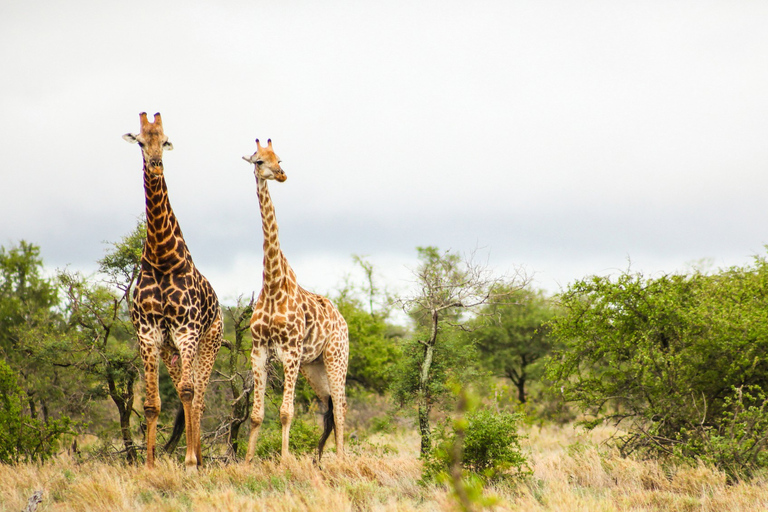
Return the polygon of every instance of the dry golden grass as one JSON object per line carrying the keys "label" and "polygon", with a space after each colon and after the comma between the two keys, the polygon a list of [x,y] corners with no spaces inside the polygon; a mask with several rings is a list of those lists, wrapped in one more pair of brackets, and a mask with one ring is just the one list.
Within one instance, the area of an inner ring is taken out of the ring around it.
{"label": "dry golden grass", "polygon": [[539,429],[535,427],[530,430],[527,444],[534,473],[512,505],[512,509],[522,510],[575,511],[606,511],[621,510],[644,511],[741,511],[768,510],[768,489],[765,478],[757,478],[747,483],[727,485],[725,473],[704,466],[694,467],[663,465],[656,461],[623,458],[602,443],[613,433],[612,429],[604,428],[585,433],[570,427],[559,428],[551,426]]}
{"label": "dry golden grass", "polygon": [[[35,490],[45,491],[39,511],[183,511],[187,510],[278,511],[317,510],[326,512],[345,511],[440,511],[456,509],[451,492],[440,485],[420,485],[421,464],[417,458],[418,440],[415,434],[392,434],[368,440],[342,463],[329,453],[322,470],[318,470],[307,457],[281,464],[273,461],[260,461],[253,464],[211,464],[198,474],[187,474],[179,464],[164,458],[155,470],[96,462],[77,463],[65,456],[43,465],[0,466],[0,511],[20,511]],[[722,473],[703,466],[693,468],[663,466],[657,462],[623,459],[600,443],[611,434],[609,430],[597,430],[584,434],[570,427],[529,428],[525,444],[533,472],[532,477],[519,485],[488,488],[486,494],[496,496],[493,510],[548,511],[748,511],[768,509],[768,478],[758,478],[750,482],[728,485]]]}

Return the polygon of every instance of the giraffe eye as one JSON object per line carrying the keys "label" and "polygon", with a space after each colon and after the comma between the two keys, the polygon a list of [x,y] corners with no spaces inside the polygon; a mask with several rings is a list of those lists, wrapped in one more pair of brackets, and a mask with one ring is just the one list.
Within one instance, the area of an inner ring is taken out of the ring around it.
{"label": "giraffe eye", "polygon": [[262,165],[264,163],[263,160],[257,160],[255,163],[258,165]]}

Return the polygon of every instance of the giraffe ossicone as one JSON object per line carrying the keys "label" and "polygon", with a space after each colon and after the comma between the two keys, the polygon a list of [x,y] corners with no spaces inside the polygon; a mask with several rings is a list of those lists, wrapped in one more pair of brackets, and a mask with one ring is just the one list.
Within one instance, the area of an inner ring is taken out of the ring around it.
{"label": "giraffe ossicone", "polygon": [[267,381],[267,363],[270,355],[278,356],[284,367],[284,390],[280,413],[282,428],[282,459],[289,456],[289,432],[294,413],[295,387],[299,372],[303,375],[327,409],[324,421],[324,430],[318,446],[317,462],[321,459],[325,443],[333,429],[335,433],[336,449],[338,457],[344,457],[344,426],[347,407],[345,389],[349,350],[348,328],[344,318],[328,298],[304,290],[298,283],[295,274],[280,248],[277,222],[267,184],[268,180],[284,182],[287,178],[273,149],[271,139],[264,148],[256,138],[257,150],[253,155],[242,158],[254,165],[264,238],[263,284],[251,318],[250,327],[253,342],[251,358],[254,377],[254,402],[251,417],[251,429],[246,461],[251,461],[254,456],[259,430],[264,418],[264,398]]}
{"label": "giraffe ossicone", "polygon": [[140,134],[124,134],[124,139],[132,143],[138,143],[142,151],[147,231],[141,259],[141,265],[133,296],[131,319],[137,333],[140,353],[143,361],[146,393],[144,405],[146,419],[147,467],[151,468],[155,465],[157,423],[161,406],[159,391],[159,357],[164,361],[183,405],[187,444],[185,463],[187,469],[193,471],[203,464],[200,436],[200,422],[204,406],[205,393],[215,359],[222,342],[222,315],[217,297],[209,282],[195,267],[170,203],[163,173],[163,151],[173,148],[164,132],[160,114],[156,113],[151,123],[143,111],[140,115]]}

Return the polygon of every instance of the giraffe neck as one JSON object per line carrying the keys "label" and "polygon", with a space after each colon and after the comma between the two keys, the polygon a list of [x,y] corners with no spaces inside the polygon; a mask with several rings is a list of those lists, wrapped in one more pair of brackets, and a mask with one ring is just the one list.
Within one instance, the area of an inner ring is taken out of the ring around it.
{"label": "giraffe neck", "polygon": [[280,247],[278,231],[274,208],[268,189],[266,180],[257,178],[258,193],[262,222],[264,240],[263,245],[263,291],[268,295],[276,295],[282,289],[287,290],[291,283],[290,278],[293,272],[283,254]]}
{"label": "giraffe neck", "polygon": [[163,176],[155,176],[148,172],[145,164],[144,173],[147,231],[147,238],[144,246],[142,258],[156,268],[164,272],[169,272],[182,267],[192,261],[177,220],[170,205],[166,183]]}

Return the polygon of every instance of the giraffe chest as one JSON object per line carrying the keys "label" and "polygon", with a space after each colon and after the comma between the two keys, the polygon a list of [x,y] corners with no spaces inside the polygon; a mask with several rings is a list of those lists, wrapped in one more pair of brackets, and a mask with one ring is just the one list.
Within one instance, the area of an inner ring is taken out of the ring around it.
{"label": "giraffe chest", "polygon": [[174,330],[182,326],[187,326],[207,330],[214,319],[219,305],[215,295],[208,282],[204,279],[198,279],[194,272],[172,275],[157,275],[150,272],[140,274],[134,294],[134,316],[146,323],[162,324],[164,330]]}

